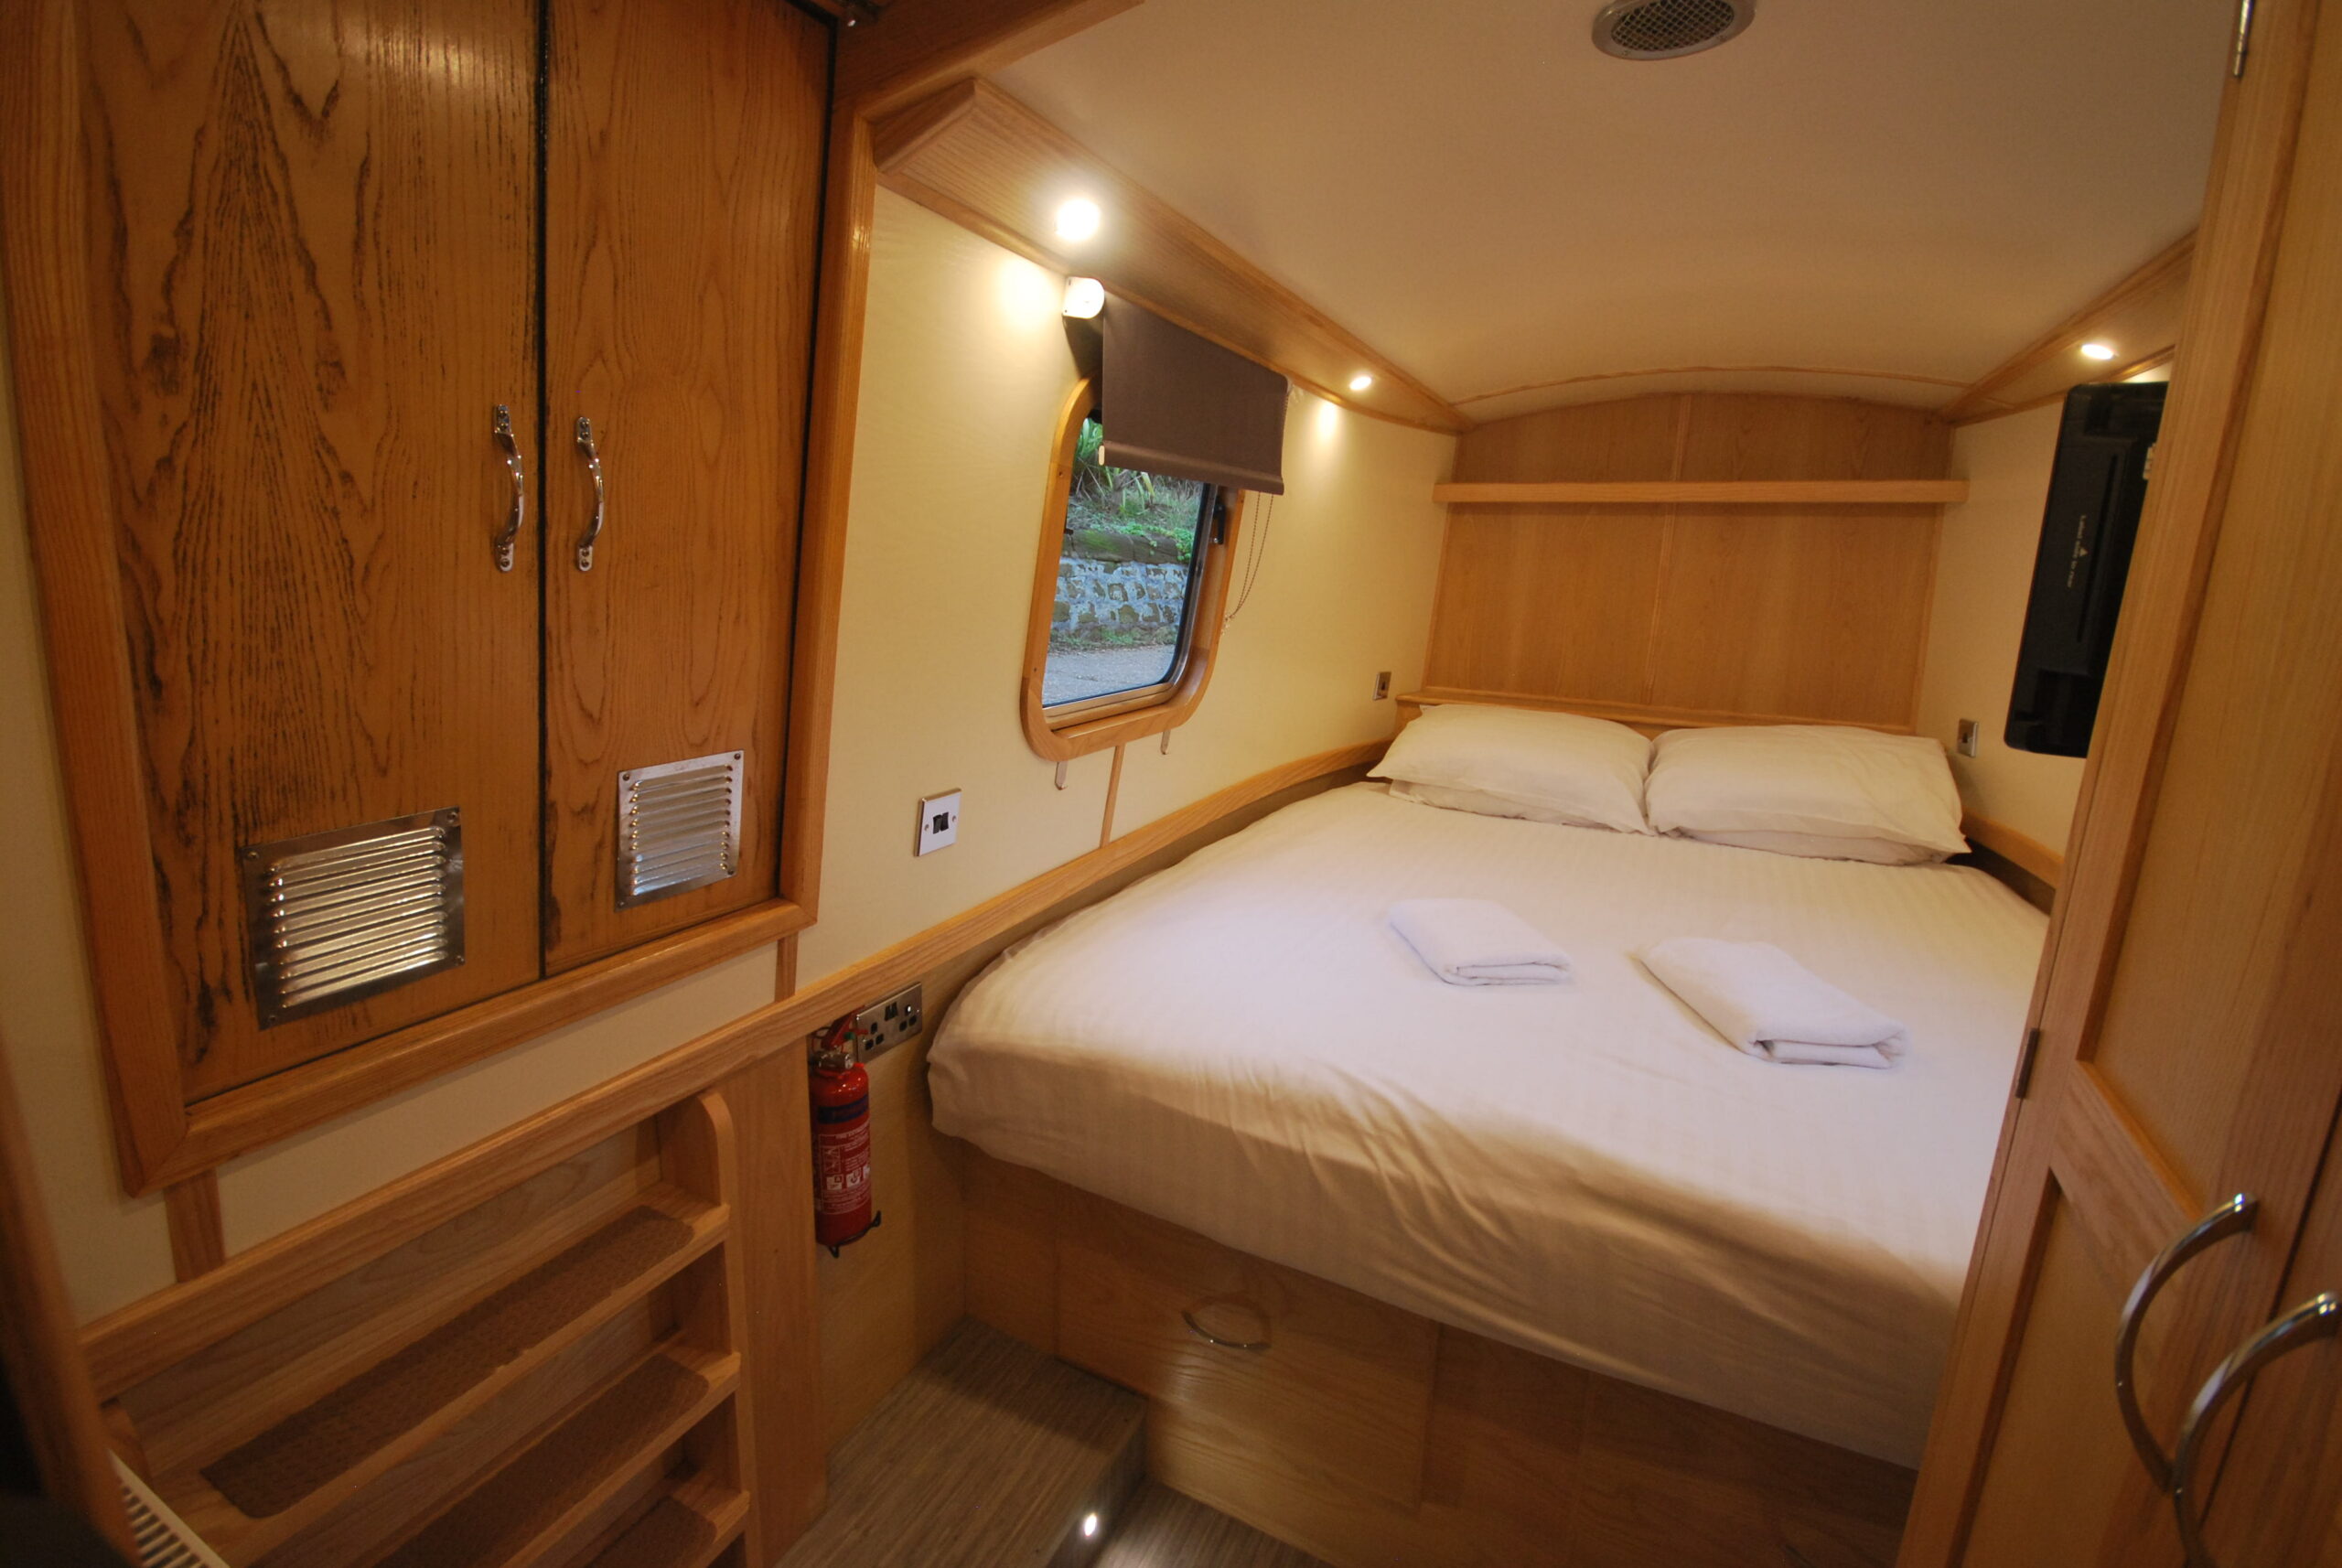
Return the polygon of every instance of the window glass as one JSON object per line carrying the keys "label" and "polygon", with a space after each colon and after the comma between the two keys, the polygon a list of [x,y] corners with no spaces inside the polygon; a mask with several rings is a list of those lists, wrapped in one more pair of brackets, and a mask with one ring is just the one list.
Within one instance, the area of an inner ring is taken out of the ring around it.
{"label": "window glass", "polygon": [[1193,620],[1199,550],[1207,544],[1215,488],[1200,482],[1108,467],[1098,461],[1103,429],[1093,416],[1081,424],[1068,500],[1043,693],[1044,709],[1073,711],[1090,705],[1105,707],[1169,685],[1176,678]]}

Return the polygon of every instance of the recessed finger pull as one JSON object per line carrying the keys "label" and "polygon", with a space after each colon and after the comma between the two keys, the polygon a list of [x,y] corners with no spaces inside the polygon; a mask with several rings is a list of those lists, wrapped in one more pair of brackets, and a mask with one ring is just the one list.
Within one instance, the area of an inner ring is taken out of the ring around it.
{"label": "recessed finger pull", "polygon": [[498,571],[509,573],[513,569],[516,543],[525,515],[525,474],[508,405],[496,405],[493,412],[492,434],[503,452],[512,486],[512,494],[504,526],[491,542]]}
{"label": "recessed finger pull", "polygon": [[603,469],[590,418],[580,414],[575,423],[575,444],[586,459],[592,480],[594,499],[590,517],[575,546],[575,567],[580,572],[591,572],[596,543],[604,526],[606,516],[606,491]]}
{"label": "recessed finger pull", "polygon": [[2136,1399],[2134,1367],[2136,1345],[2146,1314],[2158,1294],[2181,1268],[2205,1250],[2223,1239],[2249,1231],[2257,1212],[2257,1199],[2250,1194],[2238,1194],[2198,1221],[2161,1252],[2139,1277],[2122,1310],[2114,1352],[2114,1382],[2119,1409],[2138,1457],[2159,1488],[2170,1488],[2172,1463],[2149,1428]]}
{"label": "recessed finger pull", "polygon": [[2272,1361],[2304,1346],[2336,1337],[2342,1329],[2342,1296],[2328,1291],[2301,1305],[2267,1326],[2223,1361],[2198,1390],[2182,1427],[2172,1464],[2171,1498],[2189,1568],[2218,1568],[2203,1540],[2196,1470],[2202,1445],[2223,1407]]}

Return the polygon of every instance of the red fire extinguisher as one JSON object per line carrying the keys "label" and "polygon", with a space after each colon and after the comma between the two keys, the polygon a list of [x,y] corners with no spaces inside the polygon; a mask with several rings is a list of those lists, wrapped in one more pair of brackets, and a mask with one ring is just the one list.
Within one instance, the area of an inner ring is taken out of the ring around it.
{"label": "red fire extinguisher", "polygon": [[812,1053],[811,1090],[815,1193],[816,1240],[835,1254],[841,1247],[858,1239],[877,1224],[871,1186],[868,1073],[855,1058],[852,1017],[833,1024]]}

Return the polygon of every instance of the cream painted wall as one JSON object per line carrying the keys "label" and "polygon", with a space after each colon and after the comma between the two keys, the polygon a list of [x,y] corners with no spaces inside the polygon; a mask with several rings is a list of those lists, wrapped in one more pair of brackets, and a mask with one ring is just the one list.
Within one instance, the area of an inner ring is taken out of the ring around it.
{"label": "cream painted wall", "polygon": [[[86,1321],[172,1283],[173,1273],[161,1200],[124,1198],[116,1174],[48,685],[41,651],[17,439],[4,342],[0,342],[0,815],[18,835],[0,904],[0,1025],[74,1307]],[[776,989],[776,952],[768,946],[222,1168],[222,1219],[231,1250],[247,1247],[771,1002]]]}
{"label": "cream painted wall", "polygon": [[[893,194],[881,191],[876,211],[837,679],[820,924],[801,940],[800,977],[812,982],[1098,845],[1111,753],[1076,760],[1066,791],[1026,744],[1017,717],[1018,685],[1051,439],[1075,372],[1063,334],[1057,277]],[[1267,530],[1252,596],[1227,632],[1209,693],[1164,756],[1152,737],[1128,747],[1114,829],[1123,832],[1226,785],[1301,756],[1391,734],[1392,704],[1370,699],[1375,671],[1391,669],[1396,691],[1420,680],[1442,525],[1429,491],[1452,463],[1454,439],[1360,417],[1302,395],[1289,412],[1285,497],[1254,499],[1246,531]],[[910,853],[918,798],[953,786],[966,790],[960,843],[926,858]]]}
{"label": "cream painted wall", "polygon": [[1969,810],[2019,830],[2057,852],[2064,851],[2083,768],[2083,761],[2014,750],[2002,741],[2061,410],[2054,405],[1962,427],[1955,433],[1951,473],[1971,482],[1970,499],[1945,510],[1919,704],[1919,730],[1954,748],[1960,718],[1974,718],[1980,725],[1979,756],[1950,757]]}

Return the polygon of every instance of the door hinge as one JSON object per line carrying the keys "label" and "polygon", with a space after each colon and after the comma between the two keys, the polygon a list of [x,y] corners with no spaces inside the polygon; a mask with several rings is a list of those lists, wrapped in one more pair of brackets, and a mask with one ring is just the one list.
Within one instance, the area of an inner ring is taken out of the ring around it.
{"label": "door hinge", "polygon": [[2025,1034],[2015,1072],[2013,1098],[2022,1100],[2027,1096],[2042,1031],[2037,1027],[2029,1027]]}
{"label": "door hinge", "polygon": [[2248,58],[2255,0],[2239,0],[2230,71],[2232,79],[2241,79],[2245,72]]}

